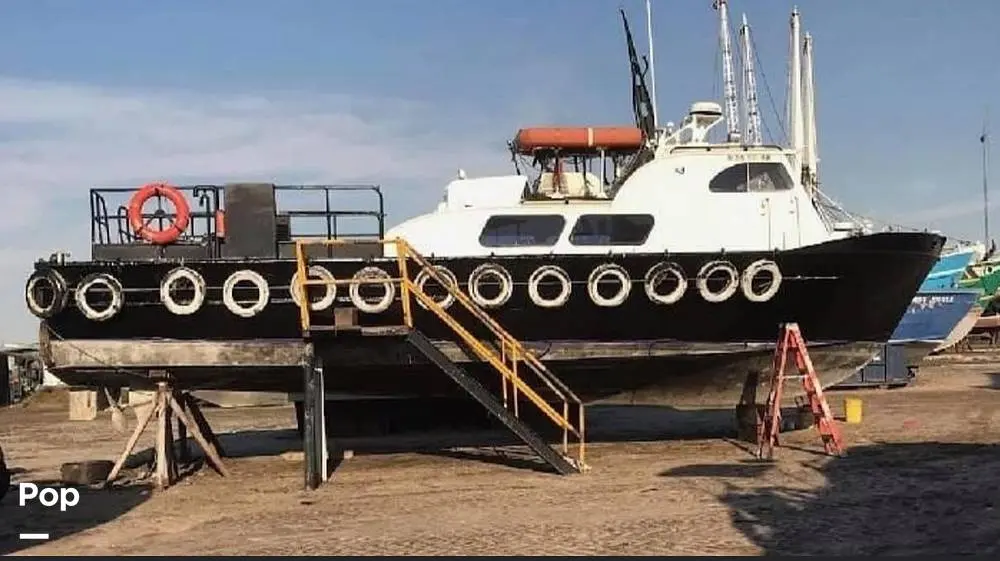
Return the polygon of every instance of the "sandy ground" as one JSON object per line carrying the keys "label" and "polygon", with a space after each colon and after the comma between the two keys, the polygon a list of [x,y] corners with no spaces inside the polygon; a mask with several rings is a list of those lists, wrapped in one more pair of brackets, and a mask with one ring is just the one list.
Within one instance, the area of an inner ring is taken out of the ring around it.
{"label": "sandy ground", "polygon": [[[838,415],[846,396],[863,397],[866,415],[861,425],[841,425],[850,449],[846,458],[826,458],[813,430],[785,434],[775,462],[755,462],[742,444],[730,439],[731,412],[679,412],[656,408],[600,407],[591,411],[590,473],[565,477],[540,472],[533,458],[517,447],[446,447],[453,437],[339,441],[356,454],[339,464],[330,484],[313,493],[302,492],[302,464],[281,454],[299,449],[291,407],[205,411],[229,452],[230,479],[203,468],[166,492],[152,492],[140,483],[113,490],[83,490],[80,505],[65,512],[34,506],[18,507],[16,490],[0,506],[0,553],[85,555],[306,554],[482,554],[905,554],[996,553],[1000,545],[1000,407],[1000,357],[964,365],[937,361],[923,368],[916,384],[904,389],[833,392],[829,400]],[[107,417],[91,422],[67,422],[65,401],[45,398],[0,411],[0,437],[17,481],[54,481],[61,462],[115,458],[127,435],[114,432]],[[19,532],[50,532],[53,538],[42,543],[18,541]]]}

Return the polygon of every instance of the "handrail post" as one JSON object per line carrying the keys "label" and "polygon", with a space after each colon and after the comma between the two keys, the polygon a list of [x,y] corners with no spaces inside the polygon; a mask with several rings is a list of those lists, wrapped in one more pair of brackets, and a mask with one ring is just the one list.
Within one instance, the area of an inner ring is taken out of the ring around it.
{"label": "handrail post", "polygon": [[405,241],[400,238],[396,238],[391,241],[396,251],[399,271],[401,279],[400,283],[401,287],[401,299],[402,311],[405,325],[410,328],[414,326],[412,315],[410,287],[410,279],[408,273],[407,263],[409,256],[409,248]]}
{"label": "handrail post", "polygon": [[[569,451],[569,446],[568,442],[569,438],[569,429],[563,426],[563,448],[564,454],[568,455]],[[569,418],[569,405],[567,400],[563,398],[563,417],[568,420]]]}
{"label": "handrail post", "polygon": [[295,247],[297,278],[296,285],[292,289],[298,291],[300,298],[300,318],[301,328],[303,332],[307,332],[311,328],[310,307],[310,303],[305,284],[308,276],[308,269],[305,263],[306,259],[303,240],[295,240]]}

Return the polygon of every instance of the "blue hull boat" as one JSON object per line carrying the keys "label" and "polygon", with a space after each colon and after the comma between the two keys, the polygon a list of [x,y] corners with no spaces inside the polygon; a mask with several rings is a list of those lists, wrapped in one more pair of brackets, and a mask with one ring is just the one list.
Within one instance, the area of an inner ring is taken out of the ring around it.
{"label": "blue hull boat", "polygon": [[981,249],[976,246],[964,246],[942,254],[919,288],[919,292],[956,289],[967,268],[978,256]]}
{"label": "blue hull boat", "polygon": [[917,293],[891,337],[889,344],[904,347],[907,365],[914,367],[931,352],[945,344],[958,324],[969,315],[977,304],[981,291],[977,289],[956,289],[952,290],[941,290],[921,291]]}

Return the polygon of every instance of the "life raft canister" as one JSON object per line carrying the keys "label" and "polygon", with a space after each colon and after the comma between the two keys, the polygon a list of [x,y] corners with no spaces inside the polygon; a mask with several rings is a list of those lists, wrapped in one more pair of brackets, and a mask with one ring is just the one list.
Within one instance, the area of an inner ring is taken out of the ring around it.
{"label": "life raft canister", "polygon": [[[127,212],[128,219],[132,229],[137,235],[154,244],[165,245],[172,243],[177,240],[188,226],[190,219],[190,208],[182,192],[172,185],[165,183],[150,183],[143,186],[134,193],[130,200]],[[143,220],[143,206],[151,198],[161,196],[169,200],[175,208],[176,213],[169,226],[163,230],[151,229]]]}

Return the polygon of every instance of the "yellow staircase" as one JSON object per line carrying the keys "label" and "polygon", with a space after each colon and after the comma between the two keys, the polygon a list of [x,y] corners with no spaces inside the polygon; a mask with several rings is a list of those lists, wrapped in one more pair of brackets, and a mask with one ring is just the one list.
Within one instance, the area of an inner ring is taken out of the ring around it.
{"label": "yellow staircase", "polygon": [[[382,284],[388,281],[397,286],[402,312],[402,325],[397,328],[382,328],[372,333],[389,336],[405,336],[411,345],[419,350],[556,470],[562,474],[585,471],[585,408],[580,399],[527,348],[501,326],[460,288],[451,284],[431,263],[402,238],[385,240],[315,239],[296,239],[297,282],[292,288],[299,295],[301,328],[304,337],[311,338],[314,332],[324,326],[313,325],[307,286],[348,285],[354,283]],[[310,246],[328,246],[372,243],[394,246],[399,277],[391,279],[317,279],[308,277]],[[446,356],[437,346],[414,326],[412,302],[414,298],[455,333],[461,342],[479,359],[491,365],[500,375],[502,394],[499,398]],[[482,341],[412,280],[422,273],[439,284],[474,318],[487,328],[495,340],[494,345]],[[520,401],[526,401],[534,406],[562,432],[561,453],[549,446],[540,435],[520,418]],[[575,458],[570,455],[570,439],[575,440]],[[541,396],[540,391],[554,397],[555,405]]]}

